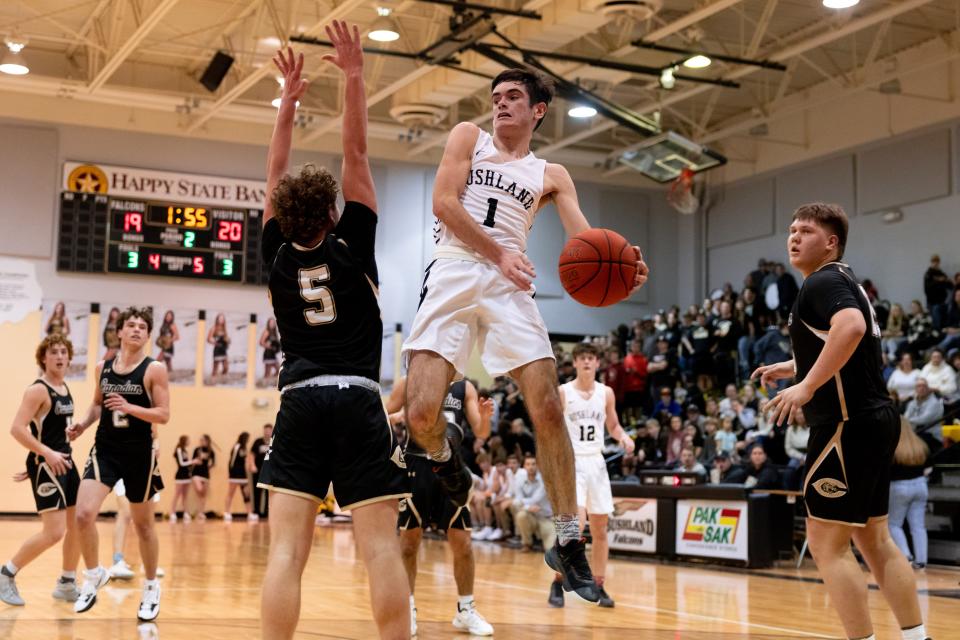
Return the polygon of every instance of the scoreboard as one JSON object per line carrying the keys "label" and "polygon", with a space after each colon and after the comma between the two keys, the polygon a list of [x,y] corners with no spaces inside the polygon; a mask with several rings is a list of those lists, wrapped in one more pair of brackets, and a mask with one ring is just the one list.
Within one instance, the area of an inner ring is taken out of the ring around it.
{"label": "scoreboard", "polygon": [[229,207],[201,200],[137,198],[117,195],[66,190],[61,193],[58,253],[58,270],[94,273],[121,273],[148,276],[163,276],[253,284],[265,284],[267,274],[260,256],[260,245],[262,210],[258,208]]}

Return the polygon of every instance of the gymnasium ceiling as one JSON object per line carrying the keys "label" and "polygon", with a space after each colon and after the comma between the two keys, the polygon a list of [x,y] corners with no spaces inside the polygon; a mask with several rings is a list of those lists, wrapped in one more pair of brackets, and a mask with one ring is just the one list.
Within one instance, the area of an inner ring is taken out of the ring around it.
{"label": "gymnasium ceiling", "polygon": [[[737,176],[763,169],[766,149],[774,149],[782,165],[810,155],[809,132],[783,126],[789,119],[854,105],[855,95],[871,92],[888,100],[931,101],[957,112],[952,61],[960,55],[960,0],[864,0],[850,10],[825,9],[818,0],[630,0],[627,11],[605,8],[605,0],[473,0],[479,4],[540,12],[541,21],[496,14],[497,28],[525,48],[661,68],[686,56],[631,46],[638,39],[679,48],[784,64],[787,71],[717,61],[704,70],[680,69],[688,75],[736,81],[739,89],[678,80],[672,90],[661,89],[656,77],[544,59],[554,71],[697,141],[729,154]],[[376,6],[390,7],[401,38],[386,45],[365,40],[366,44],[414,53],[448,32],[451,7],[412,0],[3,0],[0,4],[0,36],[26,37],[29,76],[0,76],[0,116],[265,144],[269,138],[278,86],[270,57],[279,43],[296,34],[325,38],[322,27],[334,18],[343,18],[368,30],[377,18]],[[366,63],[372,156],[435,163],[450,126],[461,119],[489,125],[488,80],[474,75],[401,58],[369,55]],[[534,141],[539,154],[597,178],[623,181],[625,171],[610,161],[642,137],[599,116],[579,121],[566,115],[569,105],[558,100]],[[320,61],[324,48],[294,43],[306,56],[311,87],[300,109],[295,146],[303,150],[336,151],[339,139],[340,78],[336,69]],[[198,81],[216,50],[228,51],[236,60],[218,91],[210,93]],[[399,123],[390,110],[412,104],[427,104],[439,110],[438,122]],[[500,68],[473,52],[459,55],[462,67],[489,75]],[[925,74],[934,80],[913,92],[910,79]],[[643,4],[652,5],[654,12],[646,18]],[[891,133],[880,129],[874,139]],[[484,40],[500,44],[495,35]]]}

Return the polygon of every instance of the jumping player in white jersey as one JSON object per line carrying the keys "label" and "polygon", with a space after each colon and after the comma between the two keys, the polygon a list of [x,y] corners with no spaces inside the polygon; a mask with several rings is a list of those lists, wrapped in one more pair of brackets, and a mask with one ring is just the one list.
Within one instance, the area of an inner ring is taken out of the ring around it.
{"label": "jumping player in white jersey", "polygon": [[[511,375],[519,384],[538,435],[538,456],[555,516],[558,543],[546,553],[547,564],[564,575],[564,588],[594,603],[600,597],[587,562],[576,513],[573,452],[565,431],[557,389],[555,361],[545,326],[533,298],[534,267],[524,254],[527,235],[537,211],[552,199],[567,235],[572,236],[590,228],[579,206],[574,184],[564,167],[536,158],[529,149],[533,132],[542,122],[554,92],[544,79],[533,72],[515,69],[502,72],[492,81],[493,136],[464,121],[451,131],[435,182],[432,207],[437,218],[435,259],[426,270],[418,312],[403,351],[409,363],[406,399],[407,424],[413,437],[434,462],[439,481],[456,505],[466,505],[472,485],[471,475],[445,437],[446,421],[440,410],[449,384],[457,373],[463,374],[474,345],[478,345],[484,366],[491,375]],[[648,271],[637,248],[637,288],[646,281]]]}
{"label": "jumping player in white jersey", "polygon": [[[609,475],[603,454],[605,425],[610,434],[631,455],[636,445],[621,427],[616,410],[613,389],[596,381],[599,351],[593,344],[579,343],[573,350],[574,365],[577,373],[575,380],[559,386],[559,395],[570,440],[575,454],[577,507],[581,526],[588,518],[592,540],[592,565],[600,594],[598,605],[611,609],[615,602],[605,591],[604,580],[609,551],[607,532],[608,517],[614,510]],[[555,606],[563,606],[563,596],[559,581],[555,581],[551,588],[550,603]]]}

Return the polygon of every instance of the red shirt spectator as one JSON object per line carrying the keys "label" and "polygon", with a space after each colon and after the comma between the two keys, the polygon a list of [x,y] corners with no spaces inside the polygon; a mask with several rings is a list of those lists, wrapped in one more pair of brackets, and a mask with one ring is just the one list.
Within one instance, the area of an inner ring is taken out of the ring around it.
{"label": "red shirt spectator", "polygon": [[608,350],[608,364],[601,376],[601,381],[612,389],[617,406],[622,405],[626,379],[626,373],[624,365],[620,360],[620,355],[617,348],[612,348]]}
{"label": "red shirt spectator", "polygon": [[648,362],[641,350],[642,346],[639,340],[631,341],[630,352],[624,359],[623,365],[626,375],[623,388],[625,392],[641,392],[645,391],[647,378]]}

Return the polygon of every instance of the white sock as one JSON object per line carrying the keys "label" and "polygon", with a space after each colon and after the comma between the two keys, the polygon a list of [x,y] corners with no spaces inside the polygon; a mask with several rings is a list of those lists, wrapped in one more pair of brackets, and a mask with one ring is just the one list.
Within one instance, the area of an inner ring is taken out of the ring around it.
{"label": "white sock", "polygon": [[92,569],[86,569],[84,572],[84,578],[94,581],[98,580],[101,574],[101,571],[106,571],[103,567],[98,565],[98,566]]}
{"label": "white sock", "polygon": [[69,580],[75,580],[76,576],[76,572],[74,571],[63,571],[61,575],[61,578],[66,581]]}
{"label": "white sock", "polygon": [[458,601],[458,611],[465,611],[469,609],[474,607],[474,598],[472,594],[468,595],[459,596]]}
{"label": "white sock", "polygon": [[409,597],[410,606],[415,609],[416,607],[415,603],[414,596],[412,593]]}
{"label": "white sock", "polygon": [[12,561],[8,561],[3,567],[13,576],[15,576],[19,569]]}
{"label": "white sock", "polygon": [[156,578],[152,579],[145,579],[144,582],[144,586],[152,589],[153,588],[159,587],[159,580]]}
{"label": "white sock", "polygon": [[903,640],[925,640],[927,637],[924,624],[919,625],[908,629],[902,629],[901,631]]}

